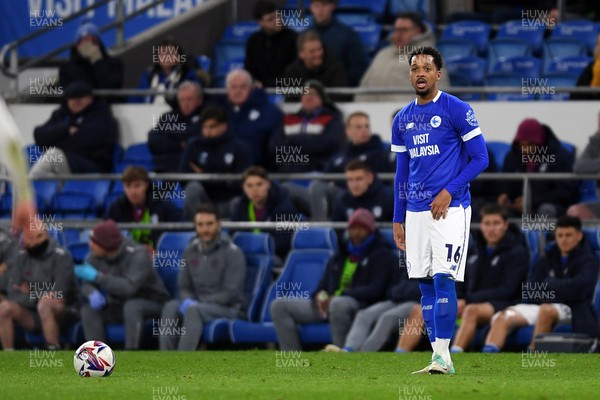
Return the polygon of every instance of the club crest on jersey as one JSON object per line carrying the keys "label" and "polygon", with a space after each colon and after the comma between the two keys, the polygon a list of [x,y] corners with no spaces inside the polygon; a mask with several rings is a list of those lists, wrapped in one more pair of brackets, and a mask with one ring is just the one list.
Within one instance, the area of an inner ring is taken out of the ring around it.
{"label": "club crest on jersey", "polygon": [[440,126],[442,121],[441,117],[437,115],[435,115],[431,118],[430,123],[430,125],[434,128],[436,128]]}
{"label": "club crest on jersey", "polygon": [[466,120],[469,125],[477,127],[478,125],[479,127],[478,122],[472,110],[469,110],[466,114]]}

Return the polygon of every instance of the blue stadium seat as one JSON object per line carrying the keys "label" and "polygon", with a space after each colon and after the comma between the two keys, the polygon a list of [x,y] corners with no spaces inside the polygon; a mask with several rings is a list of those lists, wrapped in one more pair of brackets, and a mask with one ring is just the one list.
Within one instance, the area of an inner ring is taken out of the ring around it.
{"label": "blue stadium seat", "polygon": [[387,4],[388,0],[339,0],[337,6],[337,10],[343,11],[347,9],[362,9],[373,15],[375,18],[380,19],[383,15],[385,11]]}
{"label": "blue stadium seat", "polygon": [[[281,275],[271,286],[266,296],[258,322],[239,320],[232,321],[229,326],[231,342],[236,343],[255,343],[276,342],[277,340],[270,312],[271,302],[277,298],[295,298],[308,299],[315,289],[324,271],[327,262],[337,249],[337,242],[335,230],[327,228],[315,228],[302,231],[296,231],[292,240],[292,250],[288,255]],[[331,338],[327,324],[319,324],[323,327],[304,327],[300,329],[301,340],[308,342],[330,342]],[[318,337],[312,335],[316,333]]]}
{"label": "blue stadium seat", "polygon": [[348,9],[344,10],[339,10],[335,12],[336,18],[341,22],[351,27],[354,27],[354,25],[359,25],[371,23],[375,23],[375,16],[371,13],[367,11],[361,10],[353,10]]}
{"label": "blue stadium seat", "polygon": [[532,230],[526,229],[522,232],[525,238],[528,248],[530,260],[529,270],[528,277],[531,272],[539,260],[541,256],[542,250],[542,241],[543,233],[538,230]]}
{"label": "blue stadium seat", "polygon": [[400,13],[407,12],[414,12],[419,14],[423,19],[427,19],[429,16],[429,0],[389,0],[388,6],[389,14],[394,16]]}
{"label": "blue stadium seat", "polygon": [[585,202],[596,201],[600,200],[597,193],[597,188],[595,180],[582,180],[580,188],[580,195],[579,202]]}
{"label": "blue stadium seat", "polygon": [[539,77],[541,70],[541,61],[539,58],[528,56],[518,56],[514,57],[508,58],[495,64],[493,73],[515,73],[520,75],[524,78],[532,78]]}
{"label": "blue stadium seat", "polygon": [[154,166],[152,153],[151,153],[147,143],[143,141],[143,143],[130,144],[124,152],[121,159],[118,163],[116,167],[117,172],[123,172],[126,167],[130,165],[134,165],[141,166],[150,171],[154,171]]}
{"label": "blue stadium seat", "polygon": [[575,39],[585,44],[587,48],[587,53],[592,56],[600,30],[599,24],[588,20],[574,20],[557,24],[552,33],[552,38],[564,38]]}
{"label": "blue stadium seat", "polygon": [[215,46],[213,69],[212,73],[215,87],[220,87],[224,86],[224,79],[228,72],[231,66],[230,61],[244,59],[245,57],[245,44],[241,43],[225,41],[220,41]]}
{"label": "blue stadium seat", "polygon": [[353,24],[352,27],[359,35],[369,54],[372,54],[378,45],[381,34],[382,28],[380,24],[373,22],[366,22],[368,23]]}
{"label": "blue stadium seat", "polygon": [[196,235],[195,231],[187,231],[183,232],[164,232],[160,237],[156,246],[155,258],[162,258],[171,260],[162,264],[162,261],[155,262],[155,266],[167,289],[174,299],[177,295],[177,277],[179,272],[184,251],[190,242]]}
{"label": "blue stadium seat", "polygon": [[73,258],[74,264],[80,264],[84,263],[90,250],[88,241],[79,242],[68,244],[67,247]]}
{"label": "blue stadium seat", "polygon": [[33,187],[36,194],[37,200],[37,207],[40,212],[44,212],[51,211],[50,205],[52,197],[58,190],[59,185],[58,181],[50,180],[38,180],[32,182]]}
{"label": "blue stadium seat", "polygon": [[574,57],[587,57],[587,49],[584,43],[572,38],[551,38],[543,41],[542,59],[543,57],[543,68],[544,72],[548,72],[551,64],[555,62],[558,62],[564,59]]}
{"label": "blue stadium seat", "polygon": [[76,193],[85,194],[93,197],[94,203],[94,211],[100,213],[104,211],[105,198],[109,191],[111,184],[110,180],[100,179],[102,180],[73,180],[65,181],[61,190],[61,192]]}
{"label": "blue stadium seat", "polygon": [[397,250],[397,248],[394,241],[393,233],[393,229],[391,228],[381,228],[383,229],[379,229],[379,231],[386,243],[391,249]]}
{"label": "blue stadium seat", "polygon": [[488,72],[491,73],[494,71],[496,63],[501,62],[509,58],[523,56],[532,56],[532,49],[531,45],[519,39],[503,38],[492,40],[489,45],[488,60]]}
{"label": "blue stadium seat", "polygon": [[557,72],[564,73],[571,73],[579,76],[587,66],[593,59],[590,57],[585,56],[581,57],[579,56],[570,57],[558,58],[555,60],[550,62],[545,73],[553,73]]}
{"label": "blue stadium seat", "polygon": [[[578,75],[571,73],[562,73],[558,72],[556,73],[548,73],[545,77],[546,81],[545,85],[549,88],[554,91],[558,87],[575,87],[578,79]],[[568,92],[556,92],[554,93],[542,93],[537,97],[541,100],[568,100],[570,95]]]}
{"label": "blue stadium seat", "polygon": [[166,251],[174,250],[183,252],[192,239],[196,236],[196,231],[185,231],[183,232],[166,232],[161,235],[158,241],[157,246],[157,250]]}
{"label": "blue stadium seat", "polygon": [[43,154],[43,149],[35,144],[30,144],[24,147],[26,162],[30,169],[31,168]]}
{"label": "blue stadium seat", "polygon": [[94,198],[91,194],[79,192],[66,191],[64,190],[57,193],[52,197],[51,204],[51,208],[58,217],[66,219],[94,219],[96,216],[96,210]]}
{"label": "blue stadium seat", "polygon": [[196,56],[196,61],[198,65],[203,71],[207,71],[207,72],[211,71],[211,68],[212,62],[211,58],[205,55],[200,55]]}
{"label": "blue stadium seat", "polygon": [[438,42],[436,47],[443,57],[445,62],[463,57],[476,56],[477,50],[476,44],[470,41],[462,39],[446,39],[438,41]]}
{"label": "blue stadium seat", "polygon": [[448,24],[441,34],[441,41],[450,40],[457,40],[470,42],[476,45],[478,55],[484,57],[487,55],[489,38],[491,29],[490,25],[481,21],[461,21]]}
{"label": "blue stadium seat", "polygon": [[545,31],[544,27],[540,25],[528,26],[524,24],[522,19],[517,20],[513,20],[505,22],[500,26],[495,39],[513,39],[520,40],[530,45],[535,53],[540,53]]}
{"label": "blue stadium seat", "polygon": [[487,141],[486,144],[491,153],[493,154],[498,170],[501,172],[505,158],[511,148],[511,144],[506,142],[494,141]]}
{"label": "blue stadium seat", "polygon": [[592,247],[595,252],[596,252],[600,251],[600,229],[596,227],[585,227],[582,229],[586,238]]}
{"label": "blue stadium seat", "polygon": [[[483,86],[487,67],[487,61],[480,57],[467,56],[451,59],[446,62],[446,66],[449,78],[452,86],[462,87],[477,86]],[[472,93],[462,93],[456,95],[464,101],[470,101],[481,100],[481,94],[474,92]]]}
{"label": "blue stadium seat", "polygon": [[519,73],[495,73],[486,75],[486,86],[497,87],[521,87],[521,93],[516,92],[508,93],[488,93],[487,96],[488,100],[499,101],[526,101],[535,99],[535,94],[522,92],[524,86],[523,79],[524,79]]}
{"label": "blue stadium seat", "polygon": [[244,44],[251,35],[260,29],[260,26],[257,21],[240,21],[227,26],[223,34],[222,39],[227,41],[234,42],[238,42]]}

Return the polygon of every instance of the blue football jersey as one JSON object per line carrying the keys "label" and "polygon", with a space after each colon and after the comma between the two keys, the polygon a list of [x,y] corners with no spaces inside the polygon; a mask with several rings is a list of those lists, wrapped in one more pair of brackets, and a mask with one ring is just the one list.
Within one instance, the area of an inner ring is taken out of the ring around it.
{"label": "blue football jersey", "polygon": [[[469,156],[464,142],[482,134],[480,127],[472,109],[469,105],[456,97],[439,90],[435,98],[426,104],[418,105],[416,99],[398,112],[394,119],[392,129],[392,152],[409,152],[409,175],[405,187],[398,188],[406,199],[408,211],[417,212],[430,210],[430,203],[468,164]],[[452,194],[451,208],[461,205],[465,207],[470,205],[469,185],[468,184]]]}

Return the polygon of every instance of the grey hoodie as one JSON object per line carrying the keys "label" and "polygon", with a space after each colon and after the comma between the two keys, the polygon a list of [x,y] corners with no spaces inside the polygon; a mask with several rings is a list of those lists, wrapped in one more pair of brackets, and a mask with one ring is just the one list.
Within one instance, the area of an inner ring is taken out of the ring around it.
{"label": "grey hoodie", "polygon": [[244,298],[244,285],[246,269],[246,264],[243,252],[228,239],[221,238],[209,243],[204,243],[198,238],[194,238],[184,252],[185,267],[181,271],[178,278],[179,295],[181,300],[190,298],[202,302],[213,303],[227,307],[241,309]]}

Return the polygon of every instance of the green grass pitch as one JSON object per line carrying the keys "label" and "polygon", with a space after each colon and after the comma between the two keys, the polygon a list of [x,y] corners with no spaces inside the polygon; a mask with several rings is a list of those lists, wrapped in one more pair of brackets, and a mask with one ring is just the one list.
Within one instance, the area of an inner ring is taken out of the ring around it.
{"label": "green grass pitch", "polygon": [[58,400],[89,399],[134,400],[269,399],[276,400],[291,399],[314,400],[383,399],[388,400],[519,399],[600,399],[600,356],[596,354],[563,354],[541,353],[530,355],[518,353],[487,354],[475,353],[453,355],[457,372],[455,376],[433,375],[412,376],[410,372],[426,366],[430,353],[421,352],[407,354],[381,353],[357,353],[353,354],[312,352],[281,353],[271,350],[251,351],[201,351],[190,353],[147,351],[133,352],[116,351],[116,366],[112,376],[105,378],[82,378],[77,375],[72,365],[73,351],[45,352],[16,351],[12,352],[0,352],[0,399],[54,399]]}

